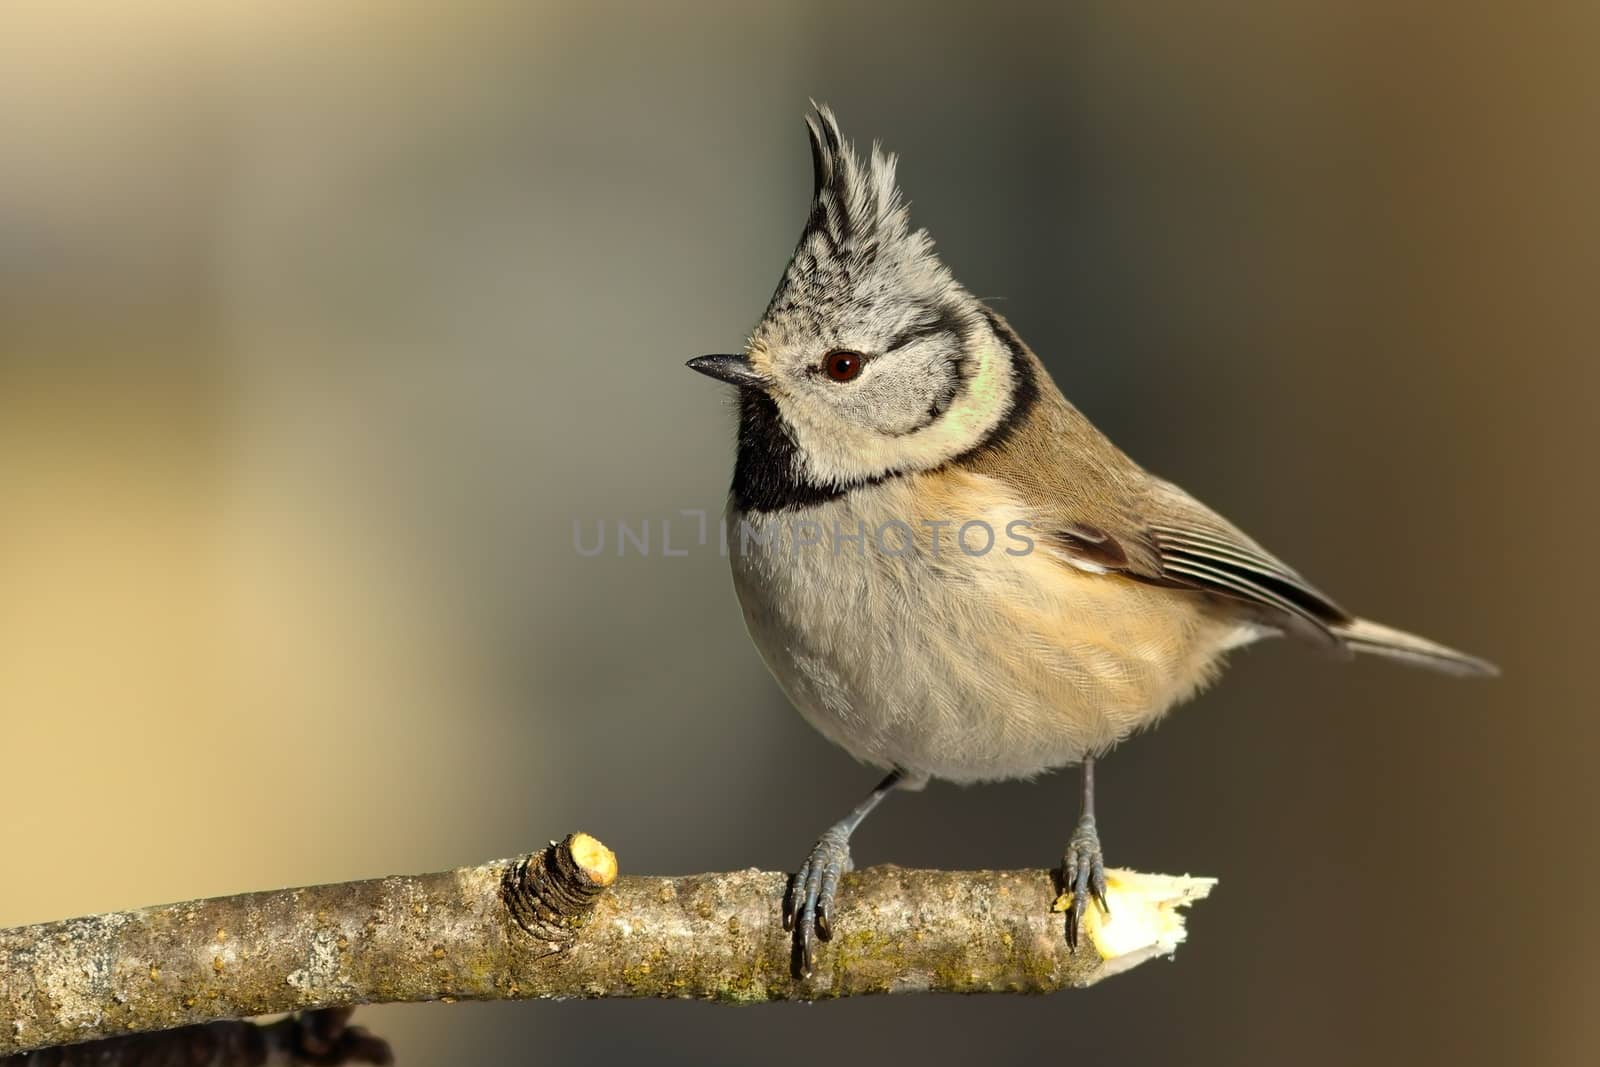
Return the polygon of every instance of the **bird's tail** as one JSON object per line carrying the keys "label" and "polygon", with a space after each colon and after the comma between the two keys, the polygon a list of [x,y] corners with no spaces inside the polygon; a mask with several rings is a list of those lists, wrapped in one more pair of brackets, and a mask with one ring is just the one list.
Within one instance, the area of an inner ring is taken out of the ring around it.
{"label": "bird's tail", "polygon": [[1498,667],[1488,661],[1471,656],[1417,636],[1364,619],[1357,619],[1333,627],[1333,631],[1347,647],[1354,651],[1385,656],[1443,672],[1463,676],[1494,676],[1500,673]]}

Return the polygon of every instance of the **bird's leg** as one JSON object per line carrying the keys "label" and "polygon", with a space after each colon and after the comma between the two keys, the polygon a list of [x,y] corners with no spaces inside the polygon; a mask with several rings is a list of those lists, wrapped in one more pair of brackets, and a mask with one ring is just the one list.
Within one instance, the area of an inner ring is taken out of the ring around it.
{"label": "bird's leg", "polygon": [[1106,903],[1106,886],[1102,850],[1097,830],[1094,809],[1094,759],[1086,758],[1082,766],[1083,796],[1081,815],[1066,851],[1061,872],[1062,888],[1061,901],[1071,900],[1067,908],[1065,932],[1069,946],[1076,952],[1081,937],[1083,921],[1091,896],[1103,913],[1109,915],[1109,909]]}
{"label": "bird's leg", "polygon": [[883,779],[866,799],[844,818],[824,832],[800,869],[790,880],[783,904],[783,927],[794,932],[795,973],[802,978],[809,977],[815,964],[816,942],[831,940],[831,915],[841,875],[853,868],[848,842],[853,832],[882,799],[906,780],[906,773],[897,769]]}

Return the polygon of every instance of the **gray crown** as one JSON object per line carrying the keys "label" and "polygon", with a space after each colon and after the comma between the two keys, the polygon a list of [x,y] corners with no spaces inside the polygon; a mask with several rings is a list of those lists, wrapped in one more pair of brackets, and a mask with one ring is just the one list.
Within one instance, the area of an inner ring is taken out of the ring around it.
{"label": "gray crown", "polygon": [[794,254],[768,306],[765,319],[819,327],[831,316],[843,313],[867,317],[893,312],[909,303],[940,304],[961,300],[965,295],[933,250],[933,242],[925,230],[911,230],[908,211],[895,180],[896,156],[884,152],[875,141],[865,162],[841,135],[836,118],[827,106],[816,105],[816,113],[806,118],[813,158],[814,190],[810,214]]}

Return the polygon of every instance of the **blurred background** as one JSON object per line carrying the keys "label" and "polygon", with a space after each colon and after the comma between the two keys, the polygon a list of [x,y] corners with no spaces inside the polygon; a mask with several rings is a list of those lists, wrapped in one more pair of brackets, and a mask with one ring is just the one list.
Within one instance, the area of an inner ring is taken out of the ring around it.
{"label": "blurred background", "polygon": [[[877,777],[822,741],[787,707],[749,646],[718,554],[578,556],[572,530],[721,509],[733,457],[729,399],[682,360],[738,346],[765,306],[805,216],[811,175],[801,120],[810,96],[834,105],[848,135],[899,151],[905,191],[960,279],[1007,314],[1075,401],[1140,461],[1218,507],[1351,607],[1500,661],[1505,678],[1472,685],[1371,660],[1340,666],[1283,643],[1240,654],[1225,683],[1104,762],[1099,805],[1112,864],[1221,877],[1176,960],[1055,998],[902,998],[742,1009],[660,1002],[390,1006],[360,1012],[412,1065],[509,1062],[810,1063],[837,1055],[952,1063],[1037,1056],[1187,1064],[1590,1063],[1600,1033],[1594,772],[1600,729],[1591,679],[1597,300],[1600,271],[1600,11],[1583,1],[1486,10],[1438,1],[1013,4],[207,3],[10,2],[0,14],[0,731],[6,789],[0,927],[203,895],[451,867],[515,853],[578,827],[600,835],[633,873],[789,868]],[[856,837],[857,861],[963,868],[1057,863],[1075,814],[1075,775],[892,798]]]}

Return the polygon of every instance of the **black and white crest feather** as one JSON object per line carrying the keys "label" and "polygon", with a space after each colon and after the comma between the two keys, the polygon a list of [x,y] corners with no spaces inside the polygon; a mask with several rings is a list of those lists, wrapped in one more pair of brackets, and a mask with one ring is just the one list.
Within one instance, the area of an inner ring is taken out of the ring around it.
{"label": "black and white crest feather", "polygon": [[864,160],[842,136],[835,116],[828,107],[819,105],[806,119],[812,153],[814,188],[810,214],[793,258],[770,303],[766,316],[776,319],[797,312],[824,312],[847,292],[859,299],[873,292],[894,293],[898,301],[917,296],[934,303],[958,296],[960,289],[933,251],[933,244],[926,231],[911,229],[908,210],[896,182],[896,157],[875,143]]}
{"label": "black and white crest feather", "polygon": [[865,164],[842,138],[834,114],[824,106],[805,118],[813,156],[813,212],[802,242],[817,237],[835,255],[873,256],[885,244],[906,240],[909,229],[909,217],[895,182],[896,158],[874,143],[871,155]]}

